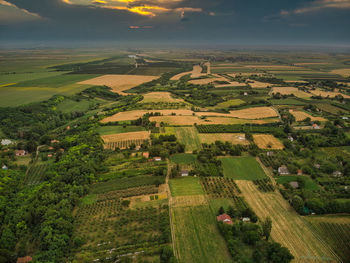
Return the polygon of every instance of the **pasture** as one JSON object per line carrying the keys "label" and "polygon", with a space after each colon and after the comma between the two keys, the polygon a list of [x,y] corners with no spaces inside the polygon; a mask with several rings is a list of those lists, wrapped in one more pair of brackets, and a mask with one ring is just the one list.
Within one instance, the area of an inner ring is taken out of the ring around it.
{"label": "pasture", "polygon": [[265,175],[264,171],[260,165],[256,160],[254,157],[227,157],[220,159],[222,163],[224,175],[225,177],[232,178],[236,180],[253,180],[262,179],[266,178],[266,173]]}
{"label": "pasture", "polygon": [[111,88],[113,92],[117,93],[121,95],[127,95],[127,93],[122,92],[129,89],[130,89],[144,83],[149,82],[158,78],[160,78],[156,76],[134,75],[105,75],[98,77],[79,82],[78,84],[91,85],[107,86]]}
{"label": "pasture", "polygon": [[197,150],[201,149],[201,143],[198,137],[198,133],[196,128],[194,127],[175,127],[175,134],[180,143],[182,143],[185,145],[185,149],[186,153],[191,153],[195,150]]}
{"label": "pasture", "polygon": [[308,223],[291,208],[289,204],[281,195],[278,191],[270,192],[261,192],[254,183],[246,180],[238,180],[236,182],[249,206],[250,206],[261,220],[269,216],[272,221],[272,227],[271,236],[273,240],[280,243],[288,248],[296,259],[292,262],[305,262],[305,259],[312,258],[316,263],[324,260],[338,262],[337,257],[332,250],[310,227]]}
{"label": "pasture", "polygon": [[172,179],[169,180],[169,184],[172,196],[184,196],[199,195],[203,195],[204,193],[203,189],[200,182],[199,178],[187,176],[188,177],[184,177]]}
{"label": "pasture", "polygon": [[253,137],[255,144],[261,149],[268,149],[281,150],[285,147],[284,146],[277,138],[276,139],[273,135],[269,134],[254,134]]}
{"label": "pasture", "polygon": [[248,145],[249,145],[249,141],[245,139],[245,134],[241,133],[207,133],[209,134],[203,133],[199,133],[201,134],[198,134],[200,142],[203,144],[203,143],[212,144],[210,143],[215,143],[215,141],[229,142],[233,144]]}

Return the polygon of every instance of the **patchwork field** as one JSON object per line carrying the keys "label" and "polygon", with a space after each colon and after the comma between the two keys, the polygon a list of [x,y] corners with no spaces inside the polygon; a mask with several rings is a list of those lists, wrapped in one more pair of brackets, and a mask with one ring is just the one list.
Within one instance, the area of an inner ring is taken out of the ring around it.
{"label": "patchwork field", "polygon": [[279,93],[282,95],[290,95],[292,94],[297,97],[302,98],[309,98],[313,95],[308,93],[307,93],[298,89],[294,87],[273,87],[271,93],[274,94]]}
{"label": "patchwork field", "polygon": [[272,220],[272,228],[271,237],[276,241],[287,247],[291,252],[295,258],[293,262],[306,262],[310,259],[314,262],[321,262],[325,261],[334,262],[339,262],[337,257],[329,246],[316,235],[309,226],[307,222],[292,209],[288,203],[281,195],[278,191],[272,192],[261,192],[254,183],[246,180],[239,180],[235,182],[241,190],[244,197],[247,202],[252,208],[261,220],[269,216]]}
{"label": "patchwork field", "polygon": [[321,117],[315,117],[303,111],[289,110],[289,111],[295,118],[297,122],[302,121],[303,121],[307,118],[310,118],[312,122],[313,121],[325,121],[327,120]]}
{"label": "patchwork field", "polygon": [[203,133],[199,133],[201,134],[198,134],[200,142],[201,144],[206,143],[208,144],[215,143],[215,141],[229,142],[233,144],[248,145],[249,145],[249,141],[245,139],[245,134],[235,133],[207,133],[209,134]]}
{"label": "patchwork field", "polygon": [[259,148],[263,149],[267,149],[282,150],[284,147],[284,145],[276,138],[272,135],[270,134],[254,134],[253,137],[255,143]]}
{"label": "patchwork field", "polygon": [[261,119],[265,118],[278,117],[278,115],[276,112],[276,110],[271,107],[256,107],[254,108],[249,108],[240,110],[230,111],[230,115],[233,117],[241,118],[246,119]]}
{"label": "patchwork field", "polygon": [[127,95],[127,93],[122,92],[129,89],[130,89],[144,83],[149,82],[158,78],[160,78],[156,76],[134,75],[105,75],[98,77],[80,82],[77,84],[98,85],[104,85],[109,87],[112,88],[113,92],[115,92],[121,95]]}
{"label": "patchwork field", "polygon": [[350,98],[350,96],[347,95],[339,92],[324,91],[319,89],[315,89],[317,90],[310,90],[311,93],[317,96],[326,97],[324,98],[328,97],[332,98],[338,96],[343,96],[345,98]]}
{"label": "patchwork field", "polygon": [[139,146],[142,144],[147,143],[150,137],[150,132],[148,131],[140,131],[136,132],[130,132],[114,134],[105,135],[101,136],[105,144],[104,145],[105,149],[114,149],[117,147],[121,149],[124,149],[129,147],[133,144],[135,144],[135,146]]}
{"label": "patchwork field", "polygon": [[253,88],[265,88],[273,86],[269,83],[266,83],[257,81],[249,80],[249,85]]}
{"label": "patchwork field", "polygon": [[344,68],[342,69],[336,69],[331,71],[331,73],[340,75],[344,77],[349,77],[350,75],[350,68]]}
{"label": "patchwork field", "polygon": [[199,141],[197,129],[194,127],[175,127],[175,134],[178,140],[185,145],[185,149],[186,153],[191,153],[195,150],[200,150],[201,148],[201,142]]}
{"label": "patchwork field", "polygon": [[142,94],[144,98],[143,99],[140,103],[160,103],[158,102],[167,103],[180,103],[185,101],[183,99],[179,99],[173,98],[170,92],[149,92],[151,93]]}
{"label": "patchwork field", "polygon": [[262,168],[259,163],[258,163],[254,157],[226,157],[221,159],[221,160],[223,167],[224,176],[230,178],[232,178],[236,180],[251,180],[262,179],[266,178],[266,176]]}

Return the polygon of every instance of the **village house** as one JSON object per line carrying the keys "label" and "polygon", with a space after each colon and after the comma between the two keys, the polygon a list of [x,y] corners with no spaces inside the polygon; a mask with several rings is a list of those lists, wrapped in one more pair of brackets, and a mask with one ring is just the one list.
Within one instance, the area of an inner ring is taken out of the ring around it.
{"label": "village house", "polygon": [[292,136],[288,136],[288,141],[289,139],[292,143],[294,140],[294,138]]}
{"label": "village house", "polygon": [[248,217],[243,217],[242,220],[242,222],[250,222],[250,218]]}
{"label": "village house", "polygon": [[142,155],[143,157],[148,158],[149,158],[149,152],[143,152]]}
{"label": "village house", "polygon": [[26,151],[24,150],[15,150],[15,155],[18,156],[25,156],[26,155]]}
{"label": "village house", "polygon": [[320,164],[316,164],[318,163],[314,164],[314,166],[317,170],[318,169],[320,168]]}
{"label": "village house", "polygon": [[294,181],[293,181],[289,183],[291,187],[295,189],[299,188],[299,186],[298,182]]}
{"label": "village house", "polygon": [[161,161],[163,159],[160,157],[154,157],[154,159],[153,157],[154,161]]}
{"label": "village house", "polygon": [[4,170],[8,170],[8,167],[5,165],[3,165],[2,168]]}
{"label": "village house", "polygon": [[316,124],[313,124],[312,127],[312,129],[321,129],[321,127]]}
{"label": "village house", "polygon": [[302,175],[302,170],[300,169],[298,169],[297,174],[297,175],[301,176],[299,175]]}
{"label": "village house", "polygon": [[220,222],[224,222],[222,223],[227,224],[232,225],[233,223],[231,217],[225,213],[223,214],[222,214],[218,216],[217,217],[217,221]]}
{"label": "village house", "polygon": [[189,171],[187,170],[183,170],[180,172],[181,176],[188,176],[189,175]]}
{"label": "village house", "polygon": [[285,165],[282,165],[282,166],[278,168],[278,173],[281,175],[289,175],[290,173],[288,169]]}
{"label": "village house", "polygon": [[20,257],[17,259],[17,263],[25,263],[32,262],[32,257],[28,256],[24,256],[26,257]]}
{"label": "village house", "polygon": [[8,139],[2,139],[1,141],[1,145],[6,146],[12,144],[12,141]]}
{"label": "village house", "polygon": [[333,177],[342,177],[342,173],[340,171],[337,171],[333,172]]}

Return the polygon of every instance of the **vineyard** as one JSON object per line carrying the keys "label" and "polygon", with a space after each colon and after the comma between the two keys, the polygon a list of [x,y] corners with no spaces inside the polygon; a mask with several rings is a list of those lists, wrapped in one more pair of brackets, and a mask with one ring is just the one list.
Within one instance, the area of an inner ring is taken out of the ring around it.
{"label": "vineyard", "polygon": [[77,211],[75,215],[75,227],[76,231],[75,235],[85,241],[83,246],[77,251],[76,256],[77,262],[91,262],[95,261],[106,262],[117,262],[126,257],[133,257],[139,260],[149,260],[153,261],[155,257],[159,257],[161,247],[171,242],[170,233],[168,205],[162,205],[155,207],[148,206],[134,209],[128,209],[129,203],[122,200],[122,198],[134,194],[138,194],[154,192],[154,187],[146,188],[147,187],[130,189],[126,191],[115,191],[99,195],[96,202],[92,204],[82,204]]}
{"label": "vineyard", "polygon": [[38,165],[33,165],[29,168],[25,182],[28,185],[32,185],[39,184],[42,180],[42,178],[48,167],[48,164],[40,164]]}
{"label": "vineyard", "polygon": [[226,198],[233,199],[235,205],[238,209],[239,210],[243,210],[248,207],[243,198],[239,196],[241,192],[234,180],[230,178],[214,177],[201,177],[201,182],[204,189],[207,194],[213,198]]}
{"label": "vineyard", "polygon": [[334,250],[343,262],[350,262],[350,224],[335,223],[321,222],[313,222],[312,224],[316,229],[322,237],[324,237],[327,242]]}
{"label": "vineyard", "polygon": [[255,133],[271,133],[276,132],[281,130],[281,128],[280,128],[274,124],[276,126],[270,125],[242,125],[238,124],[226,125],[221,125],[217,124],[219,125],[196,125],[196,127],[199,133],[244,133],[248,132]]}
{"label": "vineyard", "polygon": [[258,189],[263,192],[270,192],[275,190],[271,180],[270,178],[263,178],[265,179],[261,179],[253,180],[253,183],[258,186]]}
{"label": "vineyard", "polygon": [[147,139],[132,139],[128,140],[124,140],[113,142],[109,142],[104,144],[104,148],[107,149],[114,150],[117,148],[122,149],[126,149],[131,147],[132,146],[138,146],[147,145],[149,144],[149,140]]}

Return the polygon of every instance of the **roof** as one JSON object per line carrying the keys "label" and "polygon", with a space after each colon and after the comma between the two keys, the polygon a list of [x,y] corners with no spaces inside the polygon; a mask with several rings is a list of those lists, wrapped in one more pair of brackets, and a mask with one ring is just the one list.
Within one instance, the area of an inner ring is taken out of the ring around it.
{"label": "roof", "polygon": [[288,168],[284,165],[278,168],[278,172],[281,174],[289,174],[289,172]]}
{"label": "roof", "polygon": [[222,214],[218,216],[217,217],[217,221],[221,221],[226,224],[231,224],[229,225],[233,224],[231,217],[225,213],[223,214]]}
{"label": "roof", "polygon": [[1,141],[1,145],[8,145],[12,143],[12,141],[8,139],[2,139]]}
{"label": "roof", "polygon": [[21,257],[17,259],[17,263],[24,263],[31,262],[32,261],[32,257],[30,256],[24,256],[26,257]]}
{"label": "roof", "polygon": [[25,150],[15,150],[15,154],[25,154],[26,153]]}
{"label": "roof", "polygon": [[144,152],[142,153],[143,157],[148,158],[149,156],[149,152]]}
{"label": "roof", "polygon": [[299,186],[298,182],[294,181],[293,181],[288,184],[290,184],[292,188],[298,188]]}

